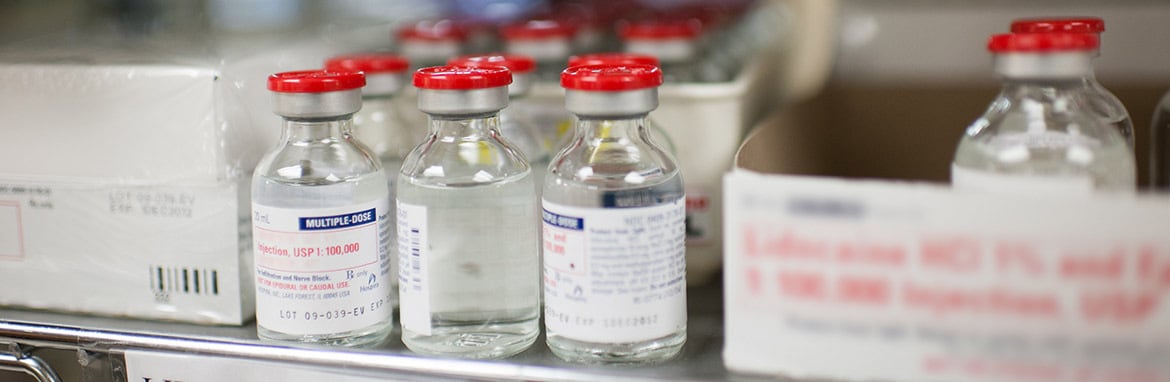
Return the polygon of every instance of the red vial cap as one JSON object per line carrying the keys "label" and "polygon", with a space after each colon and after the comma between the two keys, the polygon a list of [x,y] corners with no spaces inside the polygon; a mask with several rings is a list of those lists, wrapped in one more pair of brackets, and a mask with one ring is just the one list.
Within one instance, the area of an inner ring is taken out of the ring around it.
{"label": "red vial cap", "polygon": [[540,39],[561,37],[566,38],[572,37],[575,32],[575,28],[568,23],[549,19],[541,19],[506,25],[501,28],[501,34],[508,40]]}
{"label": "red vial cap", "polygon": [[1016,33],[1047,33],[1058,32],[1081,33],[1100,33],[1105,31],[1105,23],[1101,18],[1095,17],[1071,17],[1069,18],[1044,18],[1022,19],[1014,20],[1011,25],[1011,32]]}
{"label": "red vial cap", "polygon": [[576,55],[569,57],[567,67],[581,66],[586,65],[627,65],[636,64],[643,65],[660,66],[660,63],[656,56],[633,53],[596,53],[594,54]]}
{"label": "red vial cap", "polygon": [[480,67],[486,66],[491,67],[502,66],[514,73],[526,73],[536,69],[536,61],[531,57],[523,55],[507,54],[492,54],[488,55],[470,55],[453,58],[446,64],[453,66]]}
{"label": "red vial cap", "polygon": [[303,71],[282,72],[270,75],[268,79],[267,87],[269,91],[284,93],[319,93],[350,90],[362,88],[366,83],[364,73],[350,71],[336,72],[321,70],[307,70]]}
{"label": "red vial cap", "polygon": [[412,23],[402,27],[395,33],[400,40],[431,41],[461,41],[467,38],[467,32],[456,23],[450,20],[428,20]]}
{"label": "red vial cap", "polygon": [[511,73],[507,68],[500,66],[491,67],[487,66],[476,67],[458,66],[440,66],[419,69],[413,75],[413,85],[422,89],[445,90],[467,90],[491,88],[509,85],[512,81]]}
{"label": "red vial cap", "polygon": [[409,61],[400,55],[390,54],[368,53],[370,54],[364,54],[344,55],[331,58],[325,62],[325,69],[329,71],[359,71],[372,74],[375,73],[392,73],[403,72],[407,70],[409,66]]}
{"label": "red vial cap", "polygon": [[561,84],[563,88],[572,90],[595,91],[626,91],[657,87],[663,83],[662,71],[657,66],[631,64],[632,65],[591,65],[570,67],[564,70],[561,75]]}
{"label": "red vial cap", "polygon": [[695,19],[676,19],[672,20],[650,20],[621,23],[618,28],[619,35],[624,39],[664,39],[693,38],[698,37],[701,31],[701,23]]}
{"label": "red vial cap", "polygon": [[1015,33],[1011,34],[1000,34],[992,36],[989,40],[987,47],[989,51],[996,53],[1027,52],[1089,51],[1097,49],[1099,45],[1099,39],[1095,34],[1075,33]]}

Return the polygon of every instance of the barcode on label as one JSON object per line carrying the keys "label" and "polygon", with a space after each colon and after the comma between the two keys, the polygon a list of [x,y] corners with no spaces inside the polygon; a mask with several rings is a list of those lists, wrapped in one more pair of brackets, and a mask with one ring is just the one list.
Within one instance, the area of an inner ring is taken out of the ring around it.
{"label": "barcode on label", "polygon": [[421,269],[421,255],[420,234],[419,229],[413,228],[410,232],[410,242],[411,266],[415,281],[419,281],[419,273]]}
{"label": "barcode on label", "polygon": [[219,296],[219,272],[214,269],[150,265],[148,279],[150,283],[150,288],[157,298],[164,300],[173,294],[202,295]]}

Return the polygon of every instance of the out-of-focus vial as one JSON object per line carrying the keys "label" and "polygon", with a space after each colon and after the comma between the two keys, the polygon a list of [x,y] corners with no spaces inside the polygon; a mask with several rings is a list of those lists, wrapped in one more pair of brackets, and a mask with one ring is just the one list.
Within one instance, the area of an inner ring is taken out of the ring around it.
{"label": "out-of-focus vial", "polygon": [[[1134,148],[1134,133],[1132,121],[1127,110],[1123,104],[1116,96],[1097,81],[1093,70],[1089,70],[1080,80],[1084,88],[1084,102],[1090,111],[1097,115],[1119,131],[1126,140],[1130,147]],[[1100,42],[1100,34],[1105,31],[1105,23],[1101,18],[1091,17],[1078,17],[1076,18],[1045,18],[1023,19],[1014,20],[1011,25],[1011,32],[1016,33],[1084,33],[1096,35]],[[1094,50],[1094,56],[1100,56],[1100,48]]]}
{"label": "out-of-focus vial", "polygon": [[618,33],[623,42],[626,52],[650,55],[658,58],[665,80],[670,83],[694,82],[696,78],[693,64],[699,57],[699,40],[702,25],[695,19],[667,19],[665,20],[641,20],[620,24]]}
{"label": "out-of-focus vial", "polygon": [[414,73],[413,83],[418,89],[418,107],[429,116],[430,135],[406,159],[399,174],[397,198],[402,338],[407,348],[422,354],[476,358],[499,358],[519,353],[534,343],[539,331],[539,239],[537,205],[531,170],[523,155],[500,134],[498,112],[507,106],[510,74],[504,67],[482,68],[446,66],[420,69]]}
{"label": "out-of-focus vial", "polygon": [[576,52],[593,52],[604,51],[612,39],[608,38],[606,24],[601,18],[599,2],[553,2],[551,6],[551,18],[556,19],[560,22],[571,26],[575,31],[572,50]]}
{"label": "out-of-focus vial", "polygon": [[[660,64],[657,58],[651,55],[633,53],[613,52],[595,53],[571,56],[568,60],[568,67],[591,65],[644,65],[659,66]],[[647,122],[649,127],[652,141],[672,154],[677,155],[676,147],[671,135],[652,118],[648,118]],[[555,130],[557,142],[565,142],[572,138],[572,130],[576,123],[571,118],[559,124]],[[563,147],[563,144],[558,144],[557,147]]]}
{"label": "out-of-focus vial", "polygon": [[660,62],[656,56],[646,54],[623,52],[602,52],[598,53],[583,54],[570,56],[567,62],[568,67],[594,65],[641,65],[660,66]]}
{"label": "out-of-focus vial", "polygon": [[677,355],[686,340],[686,267],[684,238],[685,199],[682,175],[673,157],[649,139],[646,116],[658,106],[657,91],[663,76],[657,67],[645,65],[598,66],[568,67],[562,76],[566,108],[578,117],[574,138],[552,161],[543,194],[543,246],[546,335],[548,346],[557,357],[577,363],[641,363],[661,361]]}
{"label": "out-of-focus vial", "polygon": [[365,346],[379,343],[392,328],[391,283],[389,241],[389,203],[386,180],[379,162],[369,150],[351,135],[352,117],[362,106],[361,89],[365,84],[364,75],[356,72],[329,72],[316,70],[279,73],[268,77],[268,89],[273,92],[274,111],[283,118],[282,134],[278,145],[263,157],[255,170],[252,187],[252,215],[258,336],[266,340],[315,343],[342,346]]}
{"label": "out-of-focus vial", "polygon": [[406,24],[398,28],[396,33],[398,53],[406,57],[415,69],[420,68],[444,65],[450,58],[458,56],[462,53],[468,36],[466,31],[457,23],[451,20],[439,19],[441,20],[424,20]]}
{"label": "out-of-focus vial", "polygon": [[507,54],[461,56],[451,60],[447,64],[454,66],[480,67],[491,66],[501,66],[509,69],[512,75],[512,82],[508,87],[509,102],[507,107],[499,112],[500,130],[504,137],[524,154],[532,169],[538,195],[555,144],[554,135],[543,130],[554,130],[550,127],[543,129],[537,125],[533,118],[535,111],[532,105],[528,103],[527,96],[535,79],[533,77],[536,66],[535,60],[528,56]]}
{"label": "out-of-focus vial", "polygon": [[951,172],[952,185],[957,189],[986,192],[1036,194],[1087,194],[1095,192],[1115,192],[1132,193],[1135,188],[1135,163],[1132,150],[1117,128],[1108,124],[1080,101],[1087,99],[1083,80],[1092,70],[1091,61],[1098,47],[1098,38],[1091,34],[1047,33],[1043,34],[1004,34],[990,37],[988,48],[994,55],[995,71],[1003,80],[1002,90],[984,114],[968,127],[957,148]]}
{"label": "out-of-focus vial", "polygon": [[1156,107],[1150,132],[1150,188],[1159,192],[1170,192],[1170,90],[1161,99]]}
{"label": "out-of-focus vial", "polygon": [[[395,200],[395,184],[398,171],[404,158],[422,139],[425,134],[425,129],[409,125],[402,119],[394,106],[393,101],[405,84],[409,63],[403,56],[385,53],[369,53],[333,57],[325,62],[326,71],[343,72],[347,71],[364,73],[367,83],[362,92],[362,107],[353,117],[353,134],[375,154],[381,164],[387,179],[389,201]],[[388,213],[389,238],[391,258],[396,260],[396,213]],[[398,306],[396,270],[393,266],[396,261],[391,261],[391,281],[394,292],[390,294],[392,306]]]}
{"label": "out-of-focus vial", "polygon": [[499,30],[504,39],[507,53],[532,57],[537,63],[536,79],[543,81],[556,81],[564,67],[562,66],[572,53],[573,41],[575,30],[573,26],[564,22],[550,19],[538,19],[505,25]]}
{"label": "out-of-focus vial", "polygon": [[501,45],[497,29],[496,22],[490,19],[469,17],[462,17],[454,20],[457,27],[466,32],[466,41],[462,50],[464,54],[494,52],[499,50]]}

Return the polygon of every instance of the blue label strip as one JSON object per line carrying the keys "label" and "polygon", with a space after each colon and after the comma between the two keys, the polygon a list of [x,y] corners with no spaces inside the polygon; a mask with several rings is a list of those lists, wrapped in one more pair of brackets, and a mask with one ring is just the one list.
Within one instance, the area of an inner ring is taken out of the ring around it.
{"label": "blue label strip", "polygon": [[314,217],[305,217],[299,218],[299,230],[304,231],[328,230],[345,228],[358,226],[376,222],[376,218],[375,209],[368,209],[368,210],[341,215]]}
{"label": "blue label strip", "polygon": [[584,219],[575,217],[565,216],[553,213],[543,209],[542,218],[545,223],[558,227],[566,229],[581,231],[584,229]]}

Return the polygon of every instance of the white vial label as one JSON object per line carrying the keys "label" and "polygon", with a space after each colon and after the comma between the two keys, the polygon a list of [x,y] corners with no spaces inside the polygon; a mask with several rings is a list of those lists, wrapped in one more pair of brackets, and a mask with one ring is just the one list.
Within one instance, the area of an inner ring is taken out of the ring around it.
{"label": "white vial label", "polygon": [[296,335],[320,335],[345,332],[365,328],[390,319],[393,307],[389,304],[390,285],[387,247],[383,234],[388,228],[388,198],[384,197],[377,200],[347,207],[312,209],[289,209],[253,204],[253,235],[256,276],[257,321],[259,325],[274,331]]}
{"label": "white vial label", "polygon": [[664,205],[635,208],[579,208],[543,201],[545,320],[549,331],[574,340],[603,343],[640,342],[670,335],[686,324],[685,241],[685,199],[679,198],[676,202]]}
{"label": "white vial label", "polygon": [[1077,176],[1073,175],[1065,176],[1037,176],[1022,174],[1009,174],[969,169],[952,163],[951,170],[952,187],[957,190],[996,194],[1045,195],[1090,195],[1094,189],[1093,181],[1089,175]]}
{"label": "white vial label", "polygon": [[397,202],[399,274],[399,294],[400,312],[403,328],[424,335],[432,335],[430,300],[430,287],[428,278],[427,255],[428,250],[427,213],[426,206]]}

